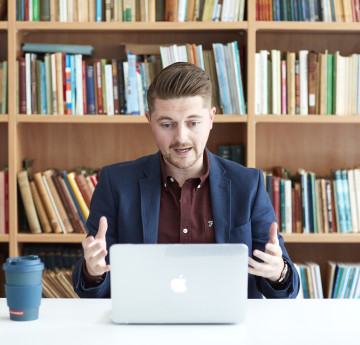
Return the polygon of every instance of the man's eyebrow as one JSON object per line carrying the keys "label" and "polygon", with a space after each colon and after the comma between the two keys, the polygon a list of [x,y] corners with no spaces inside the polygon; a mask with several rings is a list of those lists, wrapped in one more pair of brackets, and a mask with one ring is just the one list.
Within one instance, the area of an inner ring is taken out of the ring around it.
{"label": "man's eyebrow", "polygon": [[[157,122],[163,121],[165,120],[170,121],[174,121],[174,119],[172,117],[165,115],[161,116],[157,119]],[[186,120],[197,119],[201,119],[203,116],[197,114],[193,114],[188,116],[184,119]]]}
{"label": "man's eyebrow", "polygon": [[165,120],[172,121],[174,120],[169,116],[163,115],[165,116],[161,116],[157,119],[157,123],[158,122]]}

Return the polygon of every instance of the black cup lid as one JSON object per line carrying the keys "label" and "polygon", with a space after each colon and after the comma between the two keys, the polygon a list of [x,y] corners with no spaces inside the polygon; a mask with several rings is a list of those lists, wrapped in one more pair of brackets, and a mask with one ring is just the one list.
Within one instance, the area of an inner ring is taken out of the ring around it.
{"label": "black cup lid", "polygon": [[39,257],[36,255],[31,255],[27,256],[10,258],[9,257],[3,265],[3,270],[9,272],[30,272],[34,271],[43,270],[44,269],[44,265],[41,261]]}

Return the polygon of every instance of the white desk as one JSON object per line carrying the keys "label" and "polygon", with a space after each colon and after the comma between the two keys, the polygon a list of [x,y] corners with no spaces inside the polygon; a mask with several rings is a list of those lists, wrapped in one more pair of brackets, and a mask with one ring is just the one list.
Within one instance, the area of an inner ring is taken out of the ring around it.
{"label": "white desk", "polygon": [[70,344],[83,345],[109,344],[134,345],[178,345],[212,345],[253,344],[280,345],[307,344],[326,345],[339,344],[346,345],[360,345],[360,300],[249,300],[247,319],[242,325],[118,325],[112,323],[110,318],[111,308],[111,300],[69,299],[43,299],[40,309],[39,319],[35,321],[19,322],[10,320],[5,299],[0,299],[0,344],[9,345],[50,345],[57,344],[66,345]]}

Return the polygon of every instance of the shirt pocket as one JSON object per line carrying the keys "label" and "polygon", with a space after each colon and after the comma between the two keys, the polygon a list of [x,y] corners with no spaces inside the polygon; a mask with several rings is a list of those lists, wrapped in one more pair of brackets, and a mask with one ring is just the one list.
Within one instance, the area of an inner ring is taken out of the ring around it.
{"label": "shirt pocket", "polygon": [[237,227],[230,230],[230,243],[243,243],[247,245],[250,253],[252,252],[252,243],[251,224],[251,220],[248,221],[248,222],[242,225]]}

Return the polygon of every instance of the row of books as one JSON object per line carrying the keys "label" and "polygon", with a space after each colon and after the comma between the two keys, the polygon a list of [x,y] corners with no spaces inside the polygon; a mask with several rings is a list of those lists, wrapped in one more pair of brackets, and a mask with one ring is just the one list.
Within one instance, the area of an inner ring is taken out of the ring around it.
{"label": "row of books", "polygon": [[[128,54],[129,60],[125,61],[117,59],[108,60],[104,59],[95,59],[94,63],[86,64],[81,54],[52,53],[43,55],[34,53],[25,53],[25,57],[19,59],[18,68],[19,99],[18,104],[20,114],[44,114],[65,115],[104,114],[108,115],[121,114],[143,114],[147,108],[145,92],[150,82],[159,69],[159,60],[152,62],[151,57],[142,62],[137,62],[134,54]],[[133,97],[129,99],[130,92]]]}
{"label": "row of books", "polygon": [[296,21],[327,22],[360,22],[360,4],[359,0],[257,0],[256,7],[256,16],[257,20],[268,21]]}
{"label": "row of books", "polygon": [[21,253],[22,256],[37,255],[44,264],[44,269],[54,270],[55,268],[62,269],[72,269],[80,258],[82,254],[81,249],[81,245],[67,244],[46,245],[32,244],[28,244],[23,246]]}
{"label": "row of books", "polygon": [[63,170],[61,173],[55,169],[48,169],[48,170],[36,173],[29,178],[28,170],[20,170],[17,175],[19,188],[24,209],[31,233],[37,234],[38,233],[86,233],[86,221],[89,215],[90,201],[98,179],[98,173],[92,171],[88,173],[84,170],[70,171]]}
{"label": "row of books", "polygon": [[0,234],[8,234],[9,232],[9,180],[8,169],[7,166],[4,170],[0,170]]}
{"label": "row of books", "polygon": [[48,21],[71,22],[131,22],[140,21],[144,22],[167,21],[244,21],[245,0],[137,0],[61,0],[57,1],[43,0],[17,0],[16,15],[16,19],[22,21]]}
{"label": "row of books", "polygon": [[360,169],[339,170],[333,170],[331,178],[317,178],[315,173],[300,169],[293,178],[288,171],[277,167],[269,171],[264,171],[265,182],[266,188],[274,208],[275,213],[279,226],[279,231],[286,233],[360,233]]}
{"label": "row of books", "polygon": [[4,62],[0,62],[0,114],[6,114],[8,111],[7,99],[8,85],[8,62],[6,61],[2,61]]}
{"label": "row of books", "polygon": [[329,272],[329,279],[328,298],[354,298],[356,299],[360,298],[360,263],[328,262]]}
{"label": "row of books", "polygon": [[[326,298],[348,299],[356,299],[360,298],[360,263],[349,263],[328,261],[328,288]],[[307,262],[303,264],[295,263],[294,265],[298,272],[300,280],[300,289],[298,298],[323,299],[325,294],[323,290],[320,267],[316,262]]]}
{"label": "row of books", "polygon": [[[180,46],[174,45],[167,47],[161,45],[160,50],[163,68],[173,63],[180,61],[193,63],[204,69],[210,76],[212,80],[216,81],[212,83],[217,86],[215,90],[218,94],[221,110],[224,114],[239,114],[244,115],[246,112],[246,105],[244,96],[243,75],[243,70],[244,58],[240,52],[237,42],[235,41],[226,44],[216,43],[212,44],[213,51],[203,51],[202,45],[189,44]],[[215,105],[219,102],[215,101]]]}
{"label": "row of books", "polygon": [[321,278],[320,265],[314,262],[307,262],[302,264],[298,263],[294,263],[295,268],[298,272],[300,280],[300,288],[298,298],[312,299],[317,298],[315,299],[320,299],[324,298],[322,282]]}
{"label": "row of books", "polygon": [[342,56],[339,51],[332,53],[326,51],[322,53],[306,50],[301,50],[297,52],[282,52],[278,50],[262,50],[255,55],[256,62],[255,81],[256,88],[255,99],[255,114],[293,114],[306,115],[310,114],[331,115],[360,115],[360,54],[354,54],[347,56]]}
{"label": "row of books", "polygon": [[[116,115],[121,114],[144,115],[147,108],[147,89],[156,74],[165,66],[176,61],[187,61],[195,64],[204,69],[210,76],[213,86],[212,104],[217,108],[218,113],[237,114],[246,114],[245,93],[242,76],[244,72],[244,54],[239,54],[243,47],[238,48],[237,42],[231,42],[227,44],[213,43],[213,50],[203,50],[201,45],[189,44],[156,47],[158,54],[144,55],[137,55],[127,52],[127,61],[116,59],[109,60],[103,59],[97,59],[92,63],[85,62],[85,57],[81,54],[69,54],[64,52],[44,53],[48,48],[61,49],[56,45],[45,47],[41,44],[24,45],[25,56],[20,58],[17,63],[18,74],[17,85],[19,90],[18,94],[17,111],[21,114],[37,114],[72,115],[97,114]],[[88,48],[88,53],[91,54],[92,50]],[[70,49],[75,47],[65,46]]]}
{"label": "row of books", "polygon": [[223,158],[236,162],[244,166],[246,165],[246,146],[242,144],[231,144],[227,145],[218,145],[217,147],[218,155]]}
{"label": "row of books", "polygon": [[22,251],[22,256],[33,255],[38,255],[44,264],[44,269],[42,278],[43,292],[43,297],[50,298],[78,298],[73,288],[72,277],[72,271],[76,263],[81,256],[81,251],[80,246],[72,246],[60,246],[38,247],[24,247]]}

